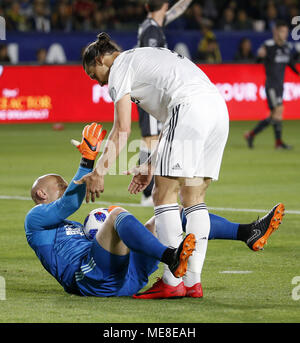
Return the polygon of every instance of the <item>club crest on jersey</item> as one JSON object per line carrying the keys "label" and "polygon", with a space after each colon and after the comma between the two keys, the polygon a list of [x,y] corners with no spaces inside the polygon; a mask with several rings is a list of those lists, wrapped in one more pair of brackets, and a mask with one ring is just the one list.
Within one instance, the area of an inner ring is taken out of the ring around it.
{"label": "club crest on jersey", "polygon": [[138,99],[131,97],[131,101],[134,103],[138,105],[139,103],[140,105],[140,101]]}
{"label": "club crest on jersey", "polygon": [[116,89],[113,87],[109,89],[109,94],[113,102],[115,101],[117,94]]}
{"label": "club crest on jersey", "polygon": [[66,226],[65,224],[66,235],[78,235],[78,234],[82,236],[84,235],[84,234],[81,228],[71,224],[67,224]]}

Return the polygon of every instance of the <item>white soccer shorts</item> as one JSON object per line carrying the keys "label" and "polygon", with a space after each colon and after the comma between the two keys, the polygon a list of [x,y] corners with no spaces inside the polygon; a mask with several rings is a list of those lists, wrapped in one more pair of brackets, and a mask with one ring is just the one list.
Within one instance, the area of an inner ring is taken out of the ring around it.
{"label": "white soccer shorts", "polygon": [[229,129],[229,118],[226,104],[222,96],[217,92],[212,92],[186,98],[170,109],[169,116],[164,126],[162,136],[159,145],[154,174],[160,176],[183,177],[187,178],[198,177],[208,177],[214,180],[218,180],[224,149],[227,141]]}

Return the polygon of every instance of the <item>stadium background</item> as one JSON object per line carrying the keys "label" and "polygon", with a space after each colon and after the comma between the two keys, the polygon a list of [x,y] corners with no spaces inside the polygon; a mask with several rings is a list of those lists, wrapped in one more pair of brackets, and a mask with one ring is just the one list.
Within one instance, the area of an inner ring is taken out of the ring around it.
{"label": "stadium background", "polygon": [[[33,182],[38,176],[54,171],[70,181],[81,157],[69,143],[71,138],[79,139],[84,123],[92,120],[107,121],[104,128],[111,130],[112,106],[105,87],[101,88],[86,76],[80,64],[80,56],[83,46],[94,39],[99,31],[106,30],[125,49],[135,47],[138,25],[145,17],[142,2],[137,1],[41,0],[1,0],[0,15],[6,19],[6,40],[0,41],[0,132],[0,323],[81,322],[114,323],[158,323],[299,322],[300,315],[299,268],[300,253],[299,248],[299,172],[300,168],[299,149],[299,79],[288,70],[286,74],[285,117],[293,120],[284,121],[284,138],[295,148],[290,151],[278,151],[274,149],[273,133],[270,128],[256,139],[254,150],[247,149],[242,133],[253,126],[252,120],[264,117],[268,111],[264,95],[264,77],[263,65],[254,63],[257,47],[272,35],[270,30],[276,18],[284,18],[291,24],[291,18],[299,15],[299,1],[290,0],[272,1],[251,0],[247,1],[194,1],[185,15],[170,25],[166,31],[169,47],[187,54],[204,69],[219,87],[226,99],[231,117],[230,134],[223,160],[220,180],[210,187],[207,197],[207,205],[212,212],[239,223],[248,223],[263,215],[279,201],[286,205],[286,214],[282,227],[272,236],[263,252],[254,253],[242,242],[210,240],[203,273],[204,299],[187,299],[137,302],[129,298],[91,299],[71,296],[65,293],[60,286],[43,268],[26,241],[24,230],[24,217],[32,206],[29,191]],[[104,193],[96,204],[84,204],[71,219],[82,222],[88,212],[95,207],[121,203],[143,222],[153,215],[153,208],[140,206],[140,196],[130,196],[127,191],[129,177],[114,174],[106,176]],[[250,40],[253,54],[242,56],[237,54],[239,42],[244,36]],[[198,51],[199,44],[206,34],[214,38],[210,50]],[[138,124],[134,121],[129,146],[140,139]],[[138,159],[138,145],[132,145],[127,157]],[[150,278],[149,286],[161,275],[161,269]],[[64,131],[53,131],[52,127],[63,128],[54,124],[64,122]],[[297,52],[299,42],[289,38]],[[35,25],[38,10],[41,25]],[[118,165],[120,174],[127,167]],[[10,328],[10,337],[17,331]],[[210,330],[211,339],[215,333]]]}
{"label": "stadium background", "polygon": [[[136,45],[138,25],[145,19],[144,1],[42,0],[3,0],[0,6],[0,13],[6,20],[6,41],[1,41],[0,52],[0,118],[0,123],[26,121],[74,122],[96,120],[113,121],[113,107],[106,88],[102,89],[93,82],[87,79],[80,65],[81,54],[84,47],[95,38],[99,31],[106,30],[124,50],[132,48]],[[255,120],[263,118],[267,110],[264,88],[264,71],[262,65],[256,64],[256,51],[263,41],[272,37],[271,30],[277,18],[286,20],[297,34],[297,27],[292,25],[292,18],[299,15],[299,2],[294,0],[270,1],[204,1],[194,1],[184,15],[173,22],[166,28],[166,35],[169,47],[187,56],[200,65],[221,91],[227,101],[231,120]],[[300,115],[297,106],[300,96],[300,80],[287,69],[284,95],[285,105],[285,119],[299,119]],[[295,55],[299,56],[300,42],[294,40],[289,38],[295,49]],[[133,120],[137,120],[137,112],[134,107]],[[64,89],[64,98],[60,95]]]}

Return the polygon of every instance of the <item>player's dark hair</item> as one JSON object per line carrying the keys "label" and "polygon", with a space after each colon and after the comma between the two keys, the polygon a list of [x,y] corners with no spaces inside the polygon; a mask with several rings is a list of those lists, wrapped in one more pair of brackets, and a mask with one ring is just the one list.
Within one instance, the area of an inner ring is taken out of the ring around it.
{"label": "player's dark hair", "polygon": [[148,9],[150,12],[154,12],[160,10],[165,3],[169,3],[169,1],[163,0],[148,0],[147,2],[146,0],[147,7],[148,5]]}
{"label": "player's dark hair", "polygon": [[113,41],[112,41],[110,37],[107,33],[103,32],[97,35],[97,40],[89,44],[85,49],[83,53],[82,58],[83,67],[96,64],[95,63],[95,58],[99,56],[103,56],[106,54],[112,54],[112,53],[117,51],[121,51],[120,47]]}
{"label": "player's dark hair", "polygon": [[276,20],[275,25],[276,28],[285,27],[289,27],[289,26],[287,22],[281,19],[277,19],[279,20]]}

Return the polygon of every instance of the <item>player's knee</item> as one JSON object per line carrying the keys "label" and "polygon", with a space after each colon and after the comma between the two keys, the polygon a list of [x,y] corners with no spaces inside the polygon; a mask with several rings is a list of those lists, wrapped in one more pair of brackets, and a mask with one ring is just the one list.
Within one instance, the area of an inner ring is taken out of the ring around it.
{"label": "player's knee", "polygon": [[154,185],[152,192],[152,198],[155,206],[163,205],[164,204],[169,203],[173,203],[177,202],[178,193],[180,188],[179,187],[172,187],[174,186],[167,187],[166,185],[158,187],[159,186]]}
{"label": "player's knee", "polygon": [[128,212],[127,210],[121,207],[116,207],[112,209],[110,213],[109,218],[112,222],[113,223],[114,223],[119,214],[123,212]]}
{"label": "player's knee", "polygon": [[283,106],[278,106],[273,110],[272,115],[272,119],[277,120],[282,120],[283,108]]}
{"label": "player's knee", "polygon": [[156,236],[155,220],[155,216],[154,216],[148,220],[145,224],[144,226],[154,235]]}
{"label": "player's knee", "polygon": [[187,183],[185,184],[181,187],[179,196],[183,207],[187,207],[192,206],[199,203],[205,202],[205,197],[207,189],[211,183],[211,179],[209,178],[198,178],[194,180],[191,181],[194,183]]}

